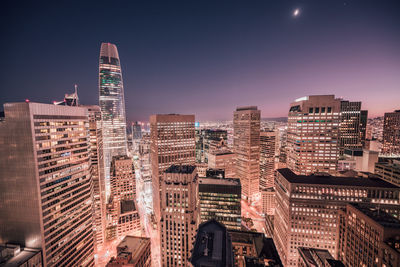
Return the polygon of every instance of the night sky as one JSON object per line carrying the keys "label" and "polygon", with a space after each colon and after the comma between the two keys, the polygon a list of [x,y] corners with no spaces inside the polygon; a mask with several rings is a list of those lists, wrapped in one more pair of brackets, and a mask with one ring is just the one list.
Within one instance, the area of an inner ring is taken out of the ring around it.
{"label": "night sky", "polygon": [[[54,1],[47,3],[40,1],[3,1],[0,10],[1,36],[0,103],[22,101],[49,102],[63,99],[64,93],[73,92],[74,83],[78,83],[80,100],[85,104],[98,104],[98,58],[101,41],[115,43],[119,50],[123,75],[127,116],[128,120],[148,120],[149,115],[159,113],[195,114],[197,120],[231,119],[235,106],[248,105],[257,105],[262,112],[262,117],[286,116],[290,102],[299,97],[312,94],[332,94],[350,100],[363,102],[363,108],[368,109],[371,117],[400,108],[400,1],[369,0],[351,1],[283,1],[279,0],[247,1],[110,1],[105,2],[73,1]],[[297,7],[300,11],[298,16],[292,16]]]}

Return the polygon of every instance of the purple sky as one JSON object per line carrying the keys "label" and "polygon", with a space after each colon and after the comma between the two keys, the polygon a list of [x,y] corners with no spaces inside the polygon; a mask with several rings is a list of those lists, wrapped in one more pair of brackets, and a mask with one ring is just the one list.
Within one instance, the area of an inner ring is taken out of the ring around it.
{"label": "purple sky", "polygon": [[[283,1],[177,1],[159,2],[119,1],[111,6],[110,1],[93,4],[67,1],[63,4],[28,1],[25,5],[15,1],[6,2],[0,16],[2,41],[0,47],[3,53],[0,73],[1,85],[0,103],[29,100],[39,102],[46,102],[62,99],[64,92],[72,92],[74,83],[78,84],[81,101],[86,104],[98,104],[98,56],[101,42],[111,42],[117,44],[122,65],[127,113],[128,120],[148,120],[149,115],[157,113],[172,113],[195,114],[197,120],[231,119],[235,106],[248,105],[257,105],[262,112],[262,117],[286,116],[290,102],[299,97],[312,94],[332,94],[350,100],[363,102],[363,109],[368,109],[370,117],[381,115],[385,112],[400,108],[400,1]],[[296,8],[300,8],[300,15],[294,18],[292,14]]]}

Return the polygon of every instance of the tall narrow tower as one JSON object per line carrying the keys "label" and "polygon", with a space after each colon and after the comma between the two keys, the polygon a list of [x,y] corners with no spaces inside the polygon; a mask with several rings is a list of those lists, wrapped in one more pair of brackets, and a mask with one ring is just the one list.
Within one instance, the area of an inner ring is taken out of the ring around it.
{"label": "tall narrow tower", "polygon": [[105,167],[106,187],[107,197],[110,193],[110,164],[113,156],[125,155],[127,152],[126,120],[125,109],[124,92],[123,87],[121,67],[117,48],[114,44],[108,43],[102,43],[100,52],[99,67],[99,104],[101,108],[103,124],[103,133],[104,153]]}

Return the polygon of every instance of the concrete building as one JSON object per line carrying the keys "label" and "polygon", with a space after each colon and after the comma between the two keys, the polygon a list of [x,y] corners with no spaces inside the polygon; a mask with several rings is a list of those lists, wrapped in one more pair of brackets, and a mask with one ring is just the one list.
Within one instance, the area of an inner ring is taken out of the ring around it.
{"label": "concrete building", "polygon": [[275,162],[276,140],[276,133],[273,131],[261,131],[260,134],[260,191],[267,188],[274,188],[274,178]]}
{"label": "concrete building", "polygon": [[150,118],[150,125],[151,131],[150,135],[151,145],[151,159],[153,194],[154,223],[159,227],[160,217],[161,183],[160,184],[165,170],[174,164],[186,164],[191,165],[195,164],[195,138],[194,127],[195,119],[194,115],[184,115],[171,114],[167,115],[152,115]]}
{"label": "concrete building", "polygon": [[131,236],[126,236],[119,244],[117,247],[117,256],[112,258],[106,266],[107,267],[151,267],[151,243],[150,238]]}
{"label": "concrete building", "polygon": [[234,113],[233,123],[234,133],[234,139],[233,148],[236,156],[235,161],[236,168],[235,172],[237,177],[240,178],[242,186],[242,197],[243,197],[249,200],[254,200],[261,196],[259,191],[260,185],[259,161],[260,155],[260,119],[261,113],[256,106],[250,106],[248,107],[238,107]]}
{"label": "concrete building", "polygon": [[208,168],[215,169],[223,169],[225,172],[225,176],[230,178],[235,177],[235,154],[229,150],[225,149],[218,149],[220,150],[215,150],[212,152],[208,154]]}
{"label": "concrete building", "polygon": [[118,51],[116,45],[109,43],[102,43],[101,45],[99,61],[99,105],[101,109],[103,124],[103,141],[105,166],[106,188],[106,194],[108,198],[110,194],[110,166],[113,156],[122,155],[127,155],[127,149],[126,121],[125,108],[124,91],[120,61]]}
{"label": "concrete building", "polygon": [[266,188],[261,191],[262,205],[262,211],[264,215],[274,215],[275,211],[276,204],[275,201],[275,189],[272,187],[268,188]]}
{"label": "concrete building", "polygon": [[141,231],[141,227],[139,215],[136,203],[136,181],[134,168],[132,159],[124,154],[120,156],[115,156],[112,158],[111,169],[111,195],[107,207],[107,239],[112,240],[112,239],[124,237],[128,234],[133,234],[140,235]]}
{"label": "concrete building", "polygon": [[386,113],[385,113],[384,117],[383,140],[382,154],[392,156],[400,156],[400,110],[395,110],[397,111]]}
{"label": "concrete building", "polygon": [[235,260],[235,266],[239,267],[254,266],[270,266],[281,267],[283,266],[273,240],[272,238],[266,238],[263,233],[260,233],[248,231],[244,231],[230,230],[229,233],[231,236],[232,244],[234,252]]}
{"label": "concrete building", "polygon": [[210,220],[199,225],[190,261],[193,267],[234,267],[234,257],[230,235],[224,225],[214,220]]}
{"label": "concrete building", "polygon": [[0,266],[5,267],[43,267],[42,253],[40,249],[22,248],[18,245],[8,244],[0,245]]}
{"label": "concrete building", "polygon": [[345,266],[341,261],[335,260],[335,258],[330,254],[328,250],[311,248],[300,247],[298,248],[299,254],[299,258],[298,267],[345,267]]}
{"label": "concrete building", "polygon": [[276,204],[274,226],[274,240],[284,266],[298,266],[298,247],[308,247],[328,250],[331,255],[337,255],[337,244],[338,240],[337,225],[338,211],[350,202],[360,202],[373,206],[378,205],[384,210],[398,217],[400,213],[399,204],[400,188],[377,178],[360,178],[313,175],[308,176],[295,174],[289,169],[279,169],[275,180],[276,184]]}
{"label": "concrete building", "polygon": [[388,182],[400,187],[400,160],[391,160],[387,162],[377,162],[375,165],[375,174],[381,178],[382,179]]}
{"label": "concrete building", "polygon": [[225,225],[229,229],[241,230],[241,185],[239,179],[227,178],[216,178],[208,177],[199,179],[199,189],[200,215],[201,223],[203,223],[213,219]]}
{"label": "concrete building", "polygon": [[341,100],[332,95],[315,95],[300,98],[291,103],[288,118],[287,145],[287,166],[298,174],[309,174],[319,172],[335,173],[339,154],[339,132],[341,105]]}
{"label": "concrete building", "polygon": [[338,233],[338,252],[337,257],[347,266],[400,266],[400,221],[382,210],[378,208],[373,208],[357,203],[347,204],[345,211],[339,211],[339,217],[338,222],[339,226]]}
{"label": "concrete building", "polygon": [[192,248],[199,222],[198,183],[198,178],[195,165],[171,165],[165,172],[162,180],[161,189],[162,194],[161,199],[161,252],[162,266],[187,266],[189,262],[190,252]]}
{"label": "concrete building", "polygon": [[213,152],[215,150],[223,148],[226,148],[227,140],[227,131],[219,129],[200,129],[196,131],[196,163],[208,163],[208,154]]}
{"label": "concrete building", "polygon": [[365,149],[345,149],[342,157],[338,160],[338,164],[337,171],[355,170],[353,171],[369,172],[374,173],[375,163],[378,163],[379,152]]}
{"label": "concrete building", "polygon": [[95,237],[95,248],[99,245],[103,244],[105,239],[106,219],[106,199],[105,176],[105,170],[103,148],[101,109],[97,106],[80,106],[87,108],[88,112],[90,141],[91,157],[91,174],[93,182],[93,229]]}
{"label": "concrete building", "polygon": [[4,108],[5,117],[0,123],[0,204],[0,243],[16,242],[21,246],[43,250],[43,266],[61,266],[67,263],[71,265],[94,266],[94,251],[92,181],[90,156],[91,150],[88,114],[87,108],[25,102],[23,103],[5,103]]}

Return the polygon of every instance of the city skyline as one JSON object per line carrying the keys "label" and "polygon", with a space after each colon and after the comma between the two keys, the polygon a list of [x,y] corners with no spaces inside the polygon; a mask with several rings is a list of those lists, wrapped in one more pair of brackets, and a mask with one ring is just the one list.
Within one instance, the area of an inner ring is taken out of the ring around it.
{"label": "city skyline", "polygon": [[[72,92],[74,84],[78,84],[80,100],[85,104],[97,104],[98,97],[96,68],[98,57],[96,53],[101,42],[115,43],[119,48],[122,59],[127,115],[127,121],[141,120],[148,121],[150,115],[165,113],[196,114],[197,120],[230,120],[235,106],[258,105],[263,117],[286,117],[289,109],[289,103],[295,98],[310,95],[332,94],[353,101],[362,101],[371,118],[398,109],[400,74],[400,53],[397,48],[400,44],[400,37],[396,34],[400,21],[398,14],[400,5],[394,1],[328,1],[321,3],[314,1],[285,2],[263,1],[250,6],[240,2],[212,4],[205,2],[194,5],[179,3],[161,4],[117,3],[107,9],[86,4],[66,3],[56,7],[39,3],[34,6],[28,4],[21,8],[7,4],[6,11],[7,29],[2,29],[2,35],[9,41],[0,43],[1,50],[5,51],[2,78],[7,94],[1,94],[0,104],[27,100],[52,103],[65,93]],[[93,18],[110,11],[118,13],[117,26]],[[26,78],[17,79],[21,74]],[[196,100],[188,101],[193,96]]]}

